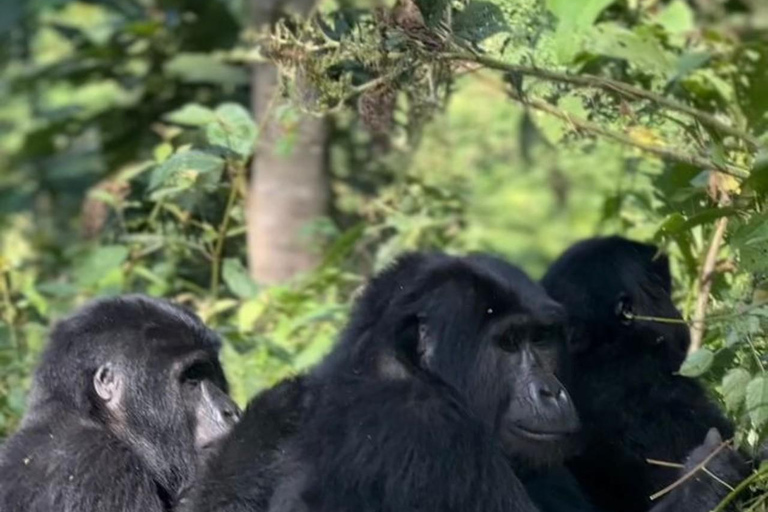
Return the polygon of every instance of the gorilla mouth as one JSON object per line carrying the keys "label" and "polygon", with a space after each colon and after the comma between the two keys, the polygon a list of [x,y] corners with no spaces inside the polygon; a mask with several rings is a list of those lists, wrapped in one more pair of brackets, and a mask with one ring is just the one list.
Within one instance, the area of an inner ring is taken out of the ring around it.
{"label": "gorilla mouth", "polygon": [[516,435],[528,439],[538,441],[552,442],[559,441],[575,433],[573,430],[540,430],[518,424],[513,424],[508,428]]}

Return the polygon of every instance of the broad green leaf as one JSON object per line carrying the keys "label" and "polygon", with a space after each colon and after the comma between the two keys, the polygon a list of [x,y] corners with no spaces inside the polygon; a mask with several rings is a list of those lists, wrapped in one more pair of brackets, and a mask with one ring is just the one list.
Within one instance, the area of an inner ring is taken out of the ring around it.
{"label": "broad green leaf", "polygon": [[243,264],[236,258],[228,258],[224,260],[222,267],[222,277],[230,291],[231,291],[240,298],[247,299],[254,297],[259,292],[259,288],[251,278]]}
{"label": "broad green leaf", "polygon": [[546,5],[548,9],[558,20],[557,28],[552,38],[551,44],[558,61],[563,64],[570,64],[578,54],[584,50],[584,43],[585,35],[589,33],[601,12],[615,1],[613,0],[586,0],[582,1],[566,0],[547,0]]}
{"label": "broad green leaf", "polygon": [[736,411],[744,402],[746,396],[747,388],[751,378],[751,374],[744,368],[734,368],[725,375],[722,382],[722,392],[726,406],[729,411]]}
{"label": "broad green leaf", "polygon": [[714,360],[714,356],[713,352],[706,348],[702,348],[688,356],[682,365],[679,371],[680,375],[688,377],[698,377],[704,374],[711,366]]}
{"label": "broad green leaf", "polygon": [[215,112],[215,122],[209,123],[206,127],[206,137],[212,145],[228,149],[243,158],[247,158],[252,154],[257,135],[257,127],[248,111],[239,104],[227,103],[217,108]]}
{"label": "broad green leaf", "polygon": [[746,391],[746,402],[747,412],[755,429],[759,430],[768,423],[768,376],[762,375],[753,379],[748,385]]}
{"label": "broad green leaf", "polygon": [[181,108],[166,115],[165,119],[173,123],[188,126],[204,126],[215,121],[216,117],[214,111],[209,108],[199,104],[193,103],[185,105]]}
{"label": "broad green leaf", "polygon": [[616,23],[608,22],[599,25],[589,34],[586,44],[586,50],[596,54],[626,60],[632,65],[645,71],[665,75],[671,75],[675,70],[674,62],[670,54],[666,52],[658,41],[650,34],[643,34],[638,31],[632,31]]}
{"label": "broad green leaf", "polygon": [[245,301],[238,310],[237,317],[237,325],[240,332],[246,333],[252,331],[254,325],[265,312],[269,303],[265,295],[261,295],[261,296]]}
{"label": "broad green leaf", "polygon": [[199,151],[193,150],[176,154],[153,170],[150,180],[150,189],[155,190],[161,187],[177,187],[183,190],[192,187],[200,174],[220,175],[224,167],[224,162],[220,157]]}
{"label": "broad green leaf", "polygon": [[609,5],[613,4],[615,0],[546,0],[546,5],[549,11],[557,17],[558,21],[558,30],[570,31],[577,30],[584,30],[590,28],[595,22],[602,11],[606,9]]}
{"label": "broad green leaf", "polygon": [[674,35],[687,33],[695,29],[695,17],[692,10],[684,0],[674,0],[655,17],[655,21],[661,25],[668,33]]}

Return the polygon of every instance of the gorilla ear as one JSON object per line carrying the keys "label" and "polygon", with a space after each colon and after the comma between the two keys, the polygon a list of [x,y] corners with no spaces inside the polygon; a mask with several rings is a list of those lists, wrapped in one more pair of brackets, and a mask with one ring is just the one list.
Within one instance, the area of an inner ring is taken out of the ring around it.
{"label": "gorilla ear", "polygon": [[709,429],[704,442],[704,445],[713,448],[719,447],[723,442],[722,436],[717,428],[713,427]]}
{"label": "gorilla ear", "polygon": [[111,363],[106,363],[98,368],[93,377],[93,383],[94,389],[97,395],[110,409],[114,409],[121,403],[124,387],[123,376],[119,370]]}

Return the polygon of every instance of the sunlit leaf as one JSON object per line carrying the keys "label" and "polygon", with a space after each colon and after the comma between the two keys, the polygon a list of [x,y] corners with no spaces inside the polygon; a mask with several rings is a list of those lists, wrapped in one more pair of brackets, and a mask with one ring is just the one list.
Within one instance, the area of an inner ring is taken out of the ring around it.
{"label": "sunlit leaf", "polygon": [[250,82],[248,74],[244,69],[227,64],[208,54],[184,53],[177,56],[165,64],[165,71],[169,74],[189,83],[212,83],[230,86],[241,85],[246,85]]}
{"label": "sunlit leaf", "polygon": [[722,382],[722,392],[726,406],[731,411],[736,411],[744,402],[747,391],[747,387],[751,379],[751,374],[746,370],[742,368],[734,368],[725,375]]}
{"label": "sunlit leaf", "polygon": [[688,356],[682,365],[679,371],[680,374],[687,377],[698,377],[704,374],[711,366],[714,360],[714,353],[710,350],[706,348],[702,348]]}
{"label": "sunlit leaf", "polygon": [[759,430],[768,423],[768,376],[762,375],[753,379],[748,385],[746,391],[746,404],[747,412],[755,429]]}
{"label": "sunlit leaf", "polygon": [[215,121],[206,125],[206,137],[212,145],[228,149],[243,158],[249,157],[253,151],[257,135],[257,127],[248,111],[239,104],[227,103],[217,108],[215,112]]}
{"label": "sunlit leaf", "polygon": [[224,260],[222,267],[222,277],[230,291],[239,297],[245,299],[251,298],[258,294],[259,288],[251,278],[248,272],[239,259],[235,258],[228,258]]}
{"label": "sunlit leaf", "polygon": [[215,121],[216,115],[213,110],[199,104],[191,103],[166,115],[165,119],[173,123],[189,126],[204,126]]}

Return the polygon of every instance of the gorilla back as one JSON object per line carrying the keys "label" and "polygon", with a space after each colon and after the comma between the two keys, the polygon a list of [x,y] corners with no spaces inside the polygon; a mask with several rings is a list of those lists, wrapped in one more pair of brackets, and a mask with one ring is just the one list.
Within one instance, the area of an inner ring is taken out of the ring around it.
{"label": "gorilla back", "polygon": [[192,482],[200,459],[232,426],[240,413],[226,395],[227,385],[218,360],[219,339],[196,316],[169,303],[138,296],[98,300],[56,325],[37,369],[22,428],[3,445],[0,451],[0,511],[5,512],[81,512],[114,511],[158,512],[169,510]]}

